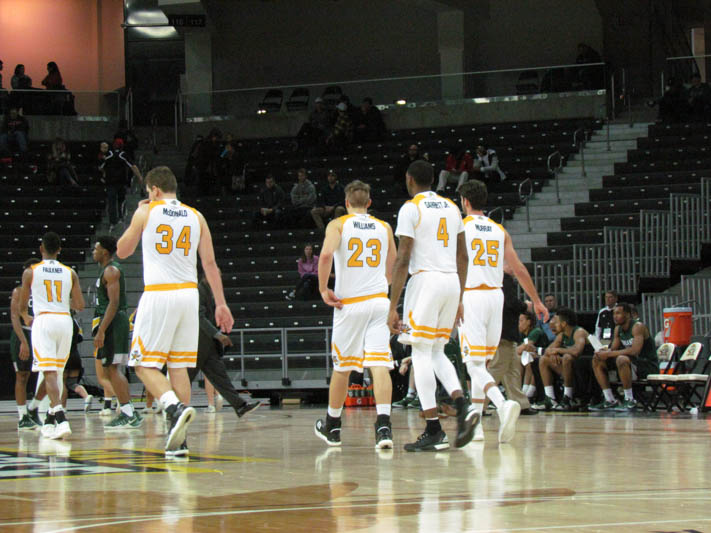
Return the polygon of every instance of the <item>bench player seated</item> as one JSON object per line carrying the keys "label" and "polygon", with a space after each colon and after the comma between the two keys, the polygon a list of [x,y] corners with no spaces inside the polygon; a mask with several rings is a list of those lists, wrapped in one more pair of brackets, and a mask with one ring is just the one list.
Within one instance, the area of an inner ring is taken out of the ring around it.
{"label": "bench player seated", "polygon": [[[567,308],[559,308],[550,323],[551,329],[556,335],[554,340],[545,351],[539,362],[539,368],[544,386],[545,398],[542,406],[545,410],[570,411],[576,410],[578,406],[574,402],[574,383],[575,379],[574,364],[577,359],[583,352],[587,343],[588,333],[585,329],[577,325],[577,316],[575,312]],[[564,383],[564,394],[560,402],[556,402],[554,388],[554,375],[562,376]]]}

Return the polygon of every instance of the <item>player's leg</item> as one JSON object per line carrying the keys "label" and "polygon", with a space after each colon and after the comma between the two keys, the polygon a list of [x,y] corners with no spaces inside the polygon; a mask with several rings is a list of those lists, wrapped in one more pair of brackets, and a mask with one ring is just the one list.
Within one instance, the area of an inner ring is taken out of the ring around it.
{"label": "player's leg", "polygon": [[545,398],[544,399],[544,405],[546,410],[557,409],[559,405],[555,398],[554,381],[556,375],[562,375],[563,371],[562,362],[562,357],[560,357],[561,361],[557,361],[556,356],[549,355],[545,355],[539,359],[539,369],[544,387]]}
{"label": "player's leg", "polygon": [[259,401],[253,401],[247,402],[240,397],[238,392],[234,387],[227,373],[227,370],[222,359],[217,353],[211,352],[204,358],[198,357],[198,367],[214,387],[217,392],[225,399],[235,411],[239,419],[261,406]]}
{"label": "player's leg", "polygon": [[207,412],[216,412],[215,405],[215,388],[206,376],[204,376],[205,391],[207,397],[208,405]]}
{"label": "player's leg", "polygon": [[615,362],[619,378],[622,383],[625,397],[624,402],[619,406],[618,410],[627,411],[636,408],[636,402],[634,399],[632,384],[636,377],[636,370],[630,357],[623,355],[615,357]]}
{"label": "player's leg", "polygon": [[111,408],[112,400],[115,395],[113,388],[101,360],[95,358],[95,368],[97,379],[104,392],[103,408],[100,412],[101,415],[111,415]]}

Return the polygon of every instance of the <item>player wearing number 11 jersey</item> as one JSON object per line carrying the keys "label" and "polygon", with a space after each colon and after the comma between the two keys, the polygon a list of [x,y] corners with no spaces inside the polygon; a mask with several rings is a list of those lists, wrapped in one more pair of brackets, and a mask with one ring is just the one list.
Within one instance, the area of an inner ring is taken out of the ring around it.
{"label": "player wearing number 11 jersey", "polygon": [[[198,253],[216,303],[215,320],[224,333],[229,333],[234,323],[231,313],[226,304],[220,274],[216,264],[210,231],[204,218],[198,211],[178,201],[176,197],[177,183],[175,176],[168,167],[162,166],[149,171],[145,183],[150,199],[141,201],[128,228],[118,242],[117,256],[124,259],[134,252],[138,242],[142,241],[144,292],[138,305],[130,351],[129,365],[135,367],[137,374],[148,390],[165,408],[171,424],[165,447],[167,456],[187,455],[186,430],[196,411],[188,406],[190,399],[190,382],[186,368],[196,367],[199,327],[199,301],[196,265]],[[159,370],[167,364],[170,381]]]}

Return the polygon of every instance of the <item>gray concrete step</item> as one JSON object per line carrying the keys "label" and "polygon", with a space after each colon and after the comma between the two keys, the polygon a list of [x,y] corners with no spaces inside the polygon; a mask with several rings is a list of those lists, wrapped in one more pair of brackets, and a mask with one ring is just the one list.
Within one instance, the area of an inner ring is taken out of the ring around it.
{"label": "gray concrete step", "polygon": [[589,201],[589,194],[588,190],[580,190],[580,187],[571,190],[561,189],[560,203],[553,187],[549,188],[547,187],[528,201],[531,207],[538,206],[553,206],[561,204],[566,204]]}
{"label": "gray concrete step", "polygon": [[[524,234],[528,232],[528,226],[524,210],[518,210],[514,216],[514,220],[506,221],[505,227],[509,233]],[[537,232],[556,232],[561,230],[560,219],[557,218],[553,219],[541,219],[531,220],[531,229]]]}
{"label": "gray concrete step", "polygon": [[[609,151],[611,152],[603,151],[589,151],[587,147],[585,149],[584,157],[586,165],[614,164],[615,162],[626,161],[627,159],[627,151],[625,150]],[[575,154],[568,160],[569,164],[573,161],[582,161],[582,158],[580,154]]]}
{"label": "gray concrete step", "polygon": [[610,152],[607,151],[607,145],[606,136],[595,135],[586,143],[585,150],[586,155],[591,152],[596,153],[601,152],[605,153],[618,152],[625,152],[637,148],[637,140],[611,140],[610,145]]}
{"label": "gray concrete step", "polygon": [[530,208],[531,220],[558,219],[565,217],[570,217],[574,216],[574,204],[567,205],[545,206],[533,206]]}
{"label": "gray concrete step", "polygon": [[529,249],[535,247],[542,247],[547,246],[547,233],[539,233],[542,230],[535,224],[532,229],[538,233],[524,233],[510,234],[515,248],[517,251],[523,249]]}

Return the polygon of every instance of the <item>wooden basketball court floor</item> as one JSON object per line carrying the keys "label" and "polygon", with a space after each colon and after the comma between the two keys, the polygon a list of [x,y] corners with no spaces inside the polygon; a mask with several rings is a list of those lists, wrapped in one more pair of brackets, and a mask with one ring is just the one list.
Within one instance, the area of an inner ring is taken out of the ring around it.
{"label": "wooden basketball court floor", "polygon": [[[245,420],[238,420],[230,408],[211,415],[200,409],[189,436],[190,461],[166,460],[162,454],[165,426],[162,416],[148,415],[141,430],[105,433],[101,416],[72,409],[68,415],[74,432],[66,442],[41,440],[37,432],[17,434],[13,403],[2,401],[0,421],[0,531],[25,532],[279,532],[391,532],[402,533],[538,531],[603,532],[711,532],[711,478],[707,458],[711,442],[711,421],[686,415],[629,415],[543,414],[521,418],[512,444],[497,444],[497,415],[484,418],[486,441],[439,453],[405,453],[401,445],[417,437],[424,425],[415,410],[400,410],[393,413],[394,451],[374,451],[373,424],[375,416],[373,409],[345,409],[342,449],[329,448],[312,434],[315,419],[324,415],[324,408],[262,408]],[[442,425],[452,435],[455,421],[445,420]]]}

